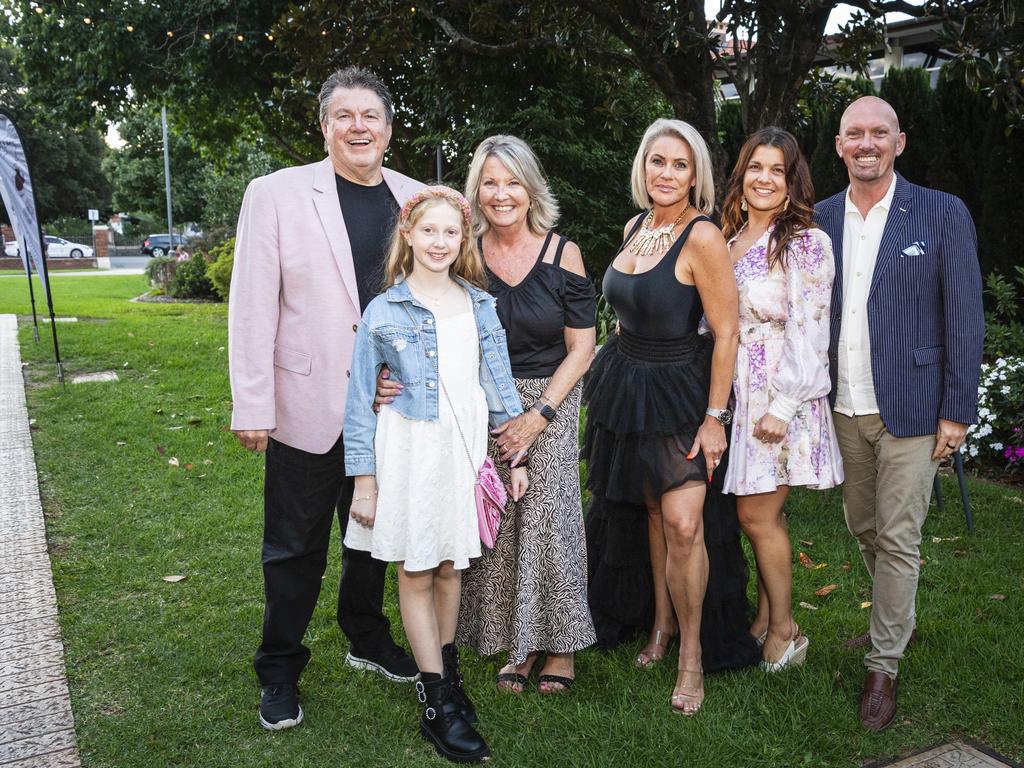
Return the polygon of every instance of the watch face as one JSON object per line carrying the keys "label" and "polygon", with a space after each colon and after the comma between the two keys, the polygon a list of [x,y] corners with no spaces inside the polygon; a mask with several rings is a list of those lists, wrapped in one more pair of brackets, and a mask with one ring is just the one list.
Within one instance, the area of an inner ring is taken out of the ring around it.
{"label": "watch face", "polygon": [[732,420],[733,416],[733,412],[729,409],[725,409],[721,412],[720,419],[721,423],[725,426],[730,424]]}

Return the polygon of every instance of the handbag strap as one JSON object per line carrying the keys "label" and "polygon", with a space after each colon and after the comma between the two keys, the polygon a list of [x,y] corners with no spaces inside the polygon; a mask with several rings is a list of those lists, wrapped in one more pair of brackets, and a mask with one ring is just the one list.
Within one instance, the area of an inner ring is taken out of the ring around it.
{"label": "handbag strap", "polygon": [[[437,376],[440,387],[449,406],[458,431],[469,463],[473,472],[477,473],[478,469],[474,464],[469,447],[452,402],[443,381],[441,376],[438,362]],[[402,305],[414,326],[417,324],[411,313],[406,303],[402,301]]]}

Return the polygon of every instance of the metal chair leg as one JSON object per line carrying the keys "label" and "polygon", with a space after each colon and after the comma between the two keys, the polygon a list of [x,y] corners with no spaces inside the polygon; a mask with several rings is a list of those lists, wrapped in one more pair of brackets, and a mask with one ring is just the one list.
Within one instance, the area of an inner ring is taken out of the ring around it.
{"label": "metal chair leg", "polygon": [[965,514],[966,524],[968,533],[974,534],[974,526],[973,517],[963,465],[963,458],[961,452],[957,451],[953,453],[953,462],[955,471],[958,479],[961,498]]}

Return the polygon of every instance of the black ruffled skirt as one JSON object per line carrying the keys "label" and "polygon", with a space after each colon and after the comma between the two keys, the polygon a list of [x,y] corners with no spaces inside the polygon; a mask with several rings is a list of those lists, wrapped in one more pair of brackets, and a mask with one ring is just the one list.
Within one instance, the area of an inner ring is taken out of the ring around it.
{"label": "black ruffled skirt", "polygon": [[[651,627],[653,620],[653,592],[644,497],[657,497],[694,479],[707,483],[706,463],[701,452],[692,461],[686,458],[706,411],[712,348],[711,339],[694,334],[671,340],[647,340],[624,331],[604,344],[585,380],[584,400],[588,407],[582,454],[588,465],[587,486],[592,495],[586,522],[588,558],[588,599],[600,647],[612,647]],[[748,571],[742,549],[734,495],[721,494],[721,483],[727,469],[728,451],[709,484],[703,515],[705,543],[709,559],[709,576],[700,629],[704,672],[741,668],[758,662],[760,654],[749,632],[749,606],[746,594]]]}

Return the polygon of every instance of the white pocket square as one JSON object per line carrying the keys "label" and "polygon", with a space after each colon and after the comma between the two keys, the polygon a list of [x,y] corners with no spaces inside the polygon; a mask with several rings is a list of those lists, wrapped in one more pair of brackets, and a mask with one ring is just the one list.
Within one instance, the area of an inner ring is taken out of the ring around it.
{"label": "white pocket square", "polygon": [[916,241],[901,251],[901,257],[906,256],[919,256],[925,254],[924,247],[925,243],[922,241]]}

